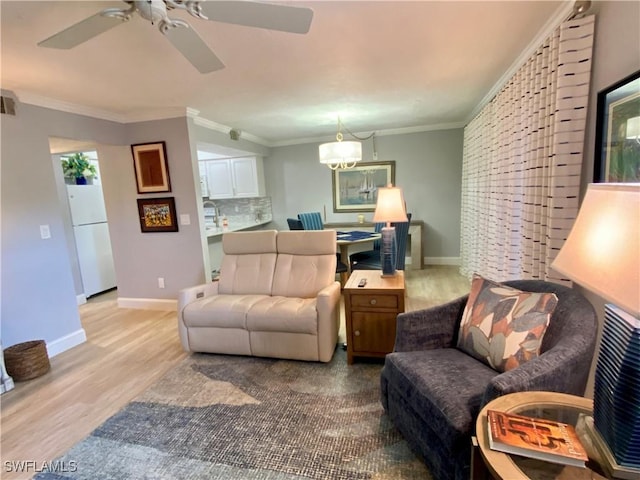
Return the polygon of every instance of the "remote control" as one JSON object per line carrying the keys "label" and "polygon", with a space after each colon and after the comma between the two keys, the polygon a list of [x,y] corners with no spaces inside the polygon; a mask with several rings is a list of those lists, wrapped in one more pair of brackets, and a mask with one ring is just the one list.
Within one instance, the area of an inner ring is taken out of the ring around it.
{"label": "remote control", "polygon": [[367,280],[368,279],[364,278],[360,280],[358,284],[358,287],[364,287],[366,285],[367,281]]}

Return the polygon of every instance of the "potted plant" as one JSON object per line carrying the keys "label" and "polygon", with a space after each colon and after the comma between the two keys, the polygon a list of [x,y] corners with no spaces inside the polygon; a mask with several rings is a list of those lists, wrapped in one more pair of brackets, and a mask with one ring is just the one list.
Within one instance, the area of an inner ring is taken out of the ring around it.
{"label": "potted plant", "polygon": [[62,159],[62,167],[65,178],[74,178],[76,184],[83,185],[87,183],[87,179],[91,179],[98,174],[97,173],[95,166],[91,163],[89,158],[83,153],[79,152]]}

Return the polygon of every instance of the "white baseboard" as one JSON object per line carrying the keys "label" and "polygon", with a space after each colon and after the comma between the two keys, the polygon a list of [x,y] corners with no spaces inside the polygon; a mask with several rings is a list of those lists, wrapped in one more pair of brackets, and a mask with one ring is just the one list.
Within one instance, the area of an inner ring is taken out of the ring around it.
{"label": "white baseboard", "polygon": [[460,257],[425,257],[424,262],[425,265],[449,265],[460,266]]}
{"label": "white baseboard", "polygon": [[177,311],[177,300],[158,299],[140,298],[128,298],[118,297],[118,307],[125,308],[170,311]]}
{"label": "white baseboard", "polygon": [[77,295],[76,294],[77,305],[81,305],[87,303],[87,299],[84,293],[83,294]]}
{"label": "white baseboard", "polygon": [[87,339],[84,329],[79,329],[74,332],[46,344],[48,356],[51,358],[61,353],[85,342]]}

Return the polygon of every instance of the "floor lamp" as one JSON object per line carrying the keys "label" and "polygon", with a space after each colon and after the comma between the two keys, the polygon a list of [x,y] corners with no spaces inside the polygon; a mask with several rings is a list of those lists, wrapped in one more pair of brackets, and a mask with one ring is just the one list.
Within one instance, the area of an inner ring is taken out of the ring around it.
{"label": "floor lamp", "polygon": [[382,187],[377,189],[377,199],[376,206],[373,218],[373,222],[386,222],[386,226],[381,229],[381,244],[380,251],[381,257],[382,277],[391,277],[395,275],[397,262],[396,256],[397,252],[396,236],[395,227],[391,226],[391,222],[408,222],[402,190],[389,184],[388,187]]}
{"label": "floor lamp", "polygon": [[573,227],[564,245],[553,263],[552,268],[611,303],[605,305],[605,319],[596,367],[594,397],[594,415],[585,422],[591,438],[601,454],[605,469],[616,478],[635,479],[640,478],[640,249],[640,184],[590,184]]}

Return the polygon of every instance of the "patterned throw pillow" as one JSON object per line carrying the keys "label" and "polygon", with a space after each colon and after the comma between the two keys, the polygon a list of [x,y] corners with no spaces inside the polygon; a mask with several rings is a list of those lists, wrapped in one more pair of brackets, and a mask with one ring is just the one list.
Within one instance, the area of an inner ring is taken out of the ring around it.
{"label": "patterned throw pillow", "polygon": [[558,302],[556,295],[552,293],[538,293],[524,292],[486,279],[474,273],[471,289],[461,322],[458,339],[458,348],[489,365],[496,370],[502,372],[512,369],[538,356],[543,336],[549,323],[550,317]]}

